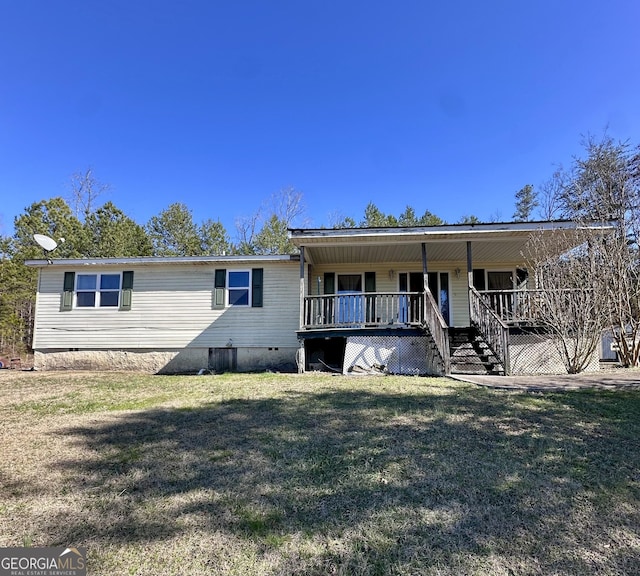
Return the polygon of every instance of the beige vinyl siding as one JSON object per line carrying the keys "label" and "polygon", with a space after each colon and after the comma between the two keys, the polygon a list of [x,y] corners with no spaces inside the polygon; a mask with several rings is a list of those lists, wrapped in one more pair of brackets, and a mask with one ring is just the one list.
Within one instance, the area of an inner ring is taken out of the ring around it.
{"label": "beige vinyl siding", "polygon": [[[36,308],[37,326],[34,342],[34,349],[68,348],[89,349],[156,349],[190,347],[224,347],[231,341],[236,347],[266,347],[297,346],[297,340],[299,291],[298,287],[299,265],[295,262],[254,262],[250,263],[210,265],[197,264],[125,266],[135,273],[131,311],[123,311],[113,308],[77,308],[64,312],[59,311],[65,270],[80,273],[94,273],[123,271],[119,269],[98,266],[69,268],[45,268],[41,270],[39,291]],[[262,308],[233,307],[217,310],[212,307],[214,280],[215,267],[231,270],[264,268],[264,299]]]}
{"label": "beige vinyl siding", "polygon": [[[468,285],[466,267],[466,262],[463,267],[460,263],[450,272],[449,283],[450,281],[450,307],[451,319],[450,326],[461,327],[469,326],[469,312],[468,289]],[[459,277],[456,277],[455,270],[460,269]]]}

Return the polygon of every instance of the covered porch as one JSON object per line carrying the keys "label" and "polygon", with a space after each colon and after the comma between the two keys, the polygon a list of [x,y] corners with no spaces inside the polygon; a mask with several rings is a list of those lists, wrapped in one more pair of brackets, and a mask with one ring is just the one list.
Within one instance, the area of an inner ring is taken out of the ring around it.
{"label": "covered porch", "polygon": [[531,234],[541,230],[571,229],[575,224],[567,222],[538,222],[532,223],[485,224],[405,228],[308,229],[290,230],[290,238],[300,250],[300,325],[298,333],[304,355],[304,341],[326,334],[330,337],[342,332],[346,337],[379,334],[382,329],[396,339],[405,334],[414,338],[417,329],[428,342],[436,362],[427,369],[435,374],[449,374],[451,370],[450,328],[472,328],[478,331],[507,374],[510,370],[509,347],[509,327],[534,325],[538,322],[539,292],[532,286],[523,262],[523,251]]}

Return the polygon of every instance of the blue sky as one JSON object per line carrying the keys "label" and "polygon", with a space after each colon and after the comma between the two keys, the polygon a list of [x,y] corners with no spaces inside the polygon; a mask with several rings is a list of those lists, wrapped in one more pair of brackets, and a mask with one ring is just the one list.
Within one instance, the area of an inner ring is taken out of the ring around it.
{"label": "blue sky", "polygon": [[97,179],[112,186],[106,197],[141,225],[174,202],[185,202],[197,223],[208,218],[221,221],[233,237],[236,219],[254,213],[272,194],[291,186],[302,192],[309,226],[325,226],[336,213],[360,220],[369,201],[396,217],[410,204],[419,215],[427,209],[451,223],[470,213],[482,219],[511,219],[515,192],[527,183],[540,186],[555,168],[581,152],[580,136],[593,132],[640,144],[640,3],[634,0],[441,1],[335,1],[99,0],[0,0],[0,233],[11,234],[13,219],[33,202],[69,193],[70,175],[91,167]]}

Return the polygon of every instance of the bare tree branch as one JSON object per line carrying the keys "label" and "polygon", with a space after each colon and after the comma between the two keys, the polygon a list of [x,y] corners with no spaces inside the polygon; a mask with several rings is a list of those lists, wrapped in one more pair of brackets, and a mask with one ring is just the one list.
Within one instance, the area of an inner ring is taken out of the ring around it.
{"label": "bare tree branch", "polygon": [[90,166],[85,172],[77,172],[71,175],[69,204],[76,217],[80,218],[84,221],[95,209],[98,198],[110,190],[110,185],[101,183],[97,181],[93,174],[93,170]]}

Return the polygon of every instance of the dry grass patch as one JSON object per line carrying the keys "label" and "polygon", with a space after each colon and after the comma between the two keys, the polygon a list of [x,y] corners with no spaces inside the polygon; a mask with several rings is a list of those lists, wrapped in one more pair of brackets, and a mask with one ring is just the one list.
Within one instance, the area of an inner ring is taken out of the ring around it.
{"label": "dry grass patch", "polygon": [[79,545],[88,547],[91,574],[351,575],[468,574],[634,574],[640,562],[640,443],[640,391],[534,394],[497,392],[443,379],[390,377],[361,378],[321,375],[239,375],[176,377],[89,373],[4,373],[0,374],[3,402],[0,427],[1,458],[0,545]]}

